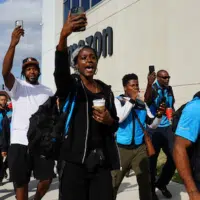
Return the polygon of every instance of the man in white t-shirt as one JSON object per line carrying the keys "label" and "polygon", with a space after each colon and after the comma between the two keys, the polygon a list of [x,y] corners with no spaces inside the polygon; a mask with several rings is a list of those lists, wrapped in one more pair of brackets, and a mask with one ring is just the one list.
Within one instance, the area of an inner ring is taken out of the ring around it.
{"label": "man in white t-shirt", "polygon": [[8,161],[12,179],[16,190],[16,194],[17,200],[28,200],[28,184],[30,180],[30,175],[33,170],[34,176],[37,180],[40,180],[38,184],[37,189],[34,200],[40,200],[44,196],[48,189],[54,176],[54,160],[48,160],[38,155],[30,155],[27,150],[28,141],[27,138],[27,133],[29,126],[29,118],[38,110],[39,106],[43,104],[49,97],[53,95],[52,91],[47,87],[39,83],[38,79],[40,75],[40,69],[38,61],[34,58],[30,57],[23,60],[22,71],[22,75],[26,80],[20,80],[15,78],[11,72],[15,50],[16,47],[19,42],[20,38],[24,35],[24,30],[20,27],[16,27],[13,32],[10,45],[4,59],[2,73],[7,90],[12,100],[13,110],[11,129],[11,145],[9,151],[9,159]]}

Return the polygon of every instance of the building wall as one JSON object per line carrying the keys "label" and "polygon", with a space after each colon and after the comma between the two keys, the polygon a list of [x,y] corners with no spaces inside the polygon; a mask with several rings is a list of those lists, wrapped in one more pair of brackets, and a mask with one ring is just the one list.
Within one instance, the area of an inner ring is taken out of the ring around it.
{"label": "building wall", "polygon": [[[170,82],[174,89],[177,106],[192,98],[192,96],[200,87],[200,61],[199,57],[200,47],[200,27],[198,23],[200,19],[200,13],[198,9],[200,6],[200,1],[196,0],[191,1],[187,0],[128,0],[124,1],[118,0],[105,0],[87,12],[88,24],[86,31],[79,33],[75,33],[70,36],[68,40],[68,44],[78,43],[78,41],[92,35],[97,31],[101,31],[109,26],[113,28],[114,51],[111,57],[107,56],[106,58],[101,57],[99,62],[97,78],[101,79],[107,83],[112,85],[112,88],[116,95],[123,92],[121,80],[124,74],[129,73],[136,73],[139,77],[141,90],[145,89],[147,81],[148,65],[155,65],[156,70],[163,69],[168,70],[172,78]],[[42,82],[47,85],[55,89],[52,75],[54,68],[54,53],[55,47],[59,39],[59,35],[63,22],[63,0],[44,0],[43,5],[43,38],[42,61],[43,66],[42,73]]]}

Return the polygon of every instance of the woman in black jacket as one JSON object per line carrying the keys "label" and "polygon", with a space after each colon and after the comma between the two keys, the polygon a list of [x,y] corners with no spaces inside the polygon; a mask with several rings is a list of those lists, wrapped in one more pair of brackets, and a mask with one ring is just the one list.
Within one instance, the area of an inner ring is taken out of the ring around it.
{"label": "woman in black jacket", "polygon": [[[65,138],[61,147],[61,152],[60,187],[60,200],[112,200],[113,196],[112,189],[112,180],[110,171],[113,169],[120,169],[119,157],[115,141],[114,134],[118,128],[118,120],[114,103],[114,98],[110,86],[98,80],[93,79],[93,77],[97,71],[98,58],[96,52],[91,48],[87,46],[75,50],[71,58],[71,66],[75,68],[76,74],[71,75],[70,71],[66,40],[69,35],[74,31],[86,25],[86,18],[84,14],[75,17],[69,16],[61,31],[60,37],[55,56],[55,70],[54,75],[57,88],[57,95],[59,98],[60,110],[65,112],[65,103],[69,94],[73,94],[75,101],[73,113],[70,118],[70,124],[65,134]],[[95,110],[92,103],[94,99],[101,99],[105,99],[105,110],[101,111]]]}

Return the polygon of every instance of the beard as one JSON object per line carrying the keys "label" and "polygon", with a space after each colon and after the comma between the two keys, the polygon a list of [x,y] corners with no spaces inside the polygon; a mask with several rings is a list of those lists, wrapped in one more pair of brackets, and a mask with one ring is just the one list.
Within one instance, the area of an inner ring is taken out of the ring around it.
{"label": "beard", "polygon": [[36,85],[34,84],[38,84],[38,80],[39,76],[37,77],[32,77],[30,78],[26,77],[26,81],[31,84]]}

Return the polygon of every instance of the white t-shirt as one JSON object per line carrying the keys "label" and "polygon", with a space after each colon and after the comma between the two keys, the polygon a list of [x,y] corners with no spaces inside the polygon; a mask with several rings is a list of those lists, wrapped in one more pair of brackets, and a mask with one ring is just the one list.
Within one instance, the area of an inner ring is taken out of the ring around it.
{"label": "white t-shirt", "polygon": [[39,106],[43,104],[50,97],[48,96],[53,96],[53,93],[50,88],[47,87],[41,84],[35,85],[29,83],[23,80],[15,79],[15,82],[10,92],[7,88],[7,90],[12,100],[13,112],[12,116],[11,129],[11,144],[17,144],[28,145],[27,132],[28,132],[29,124],[29,120],[32,115],[33,114],[38,110]]}

